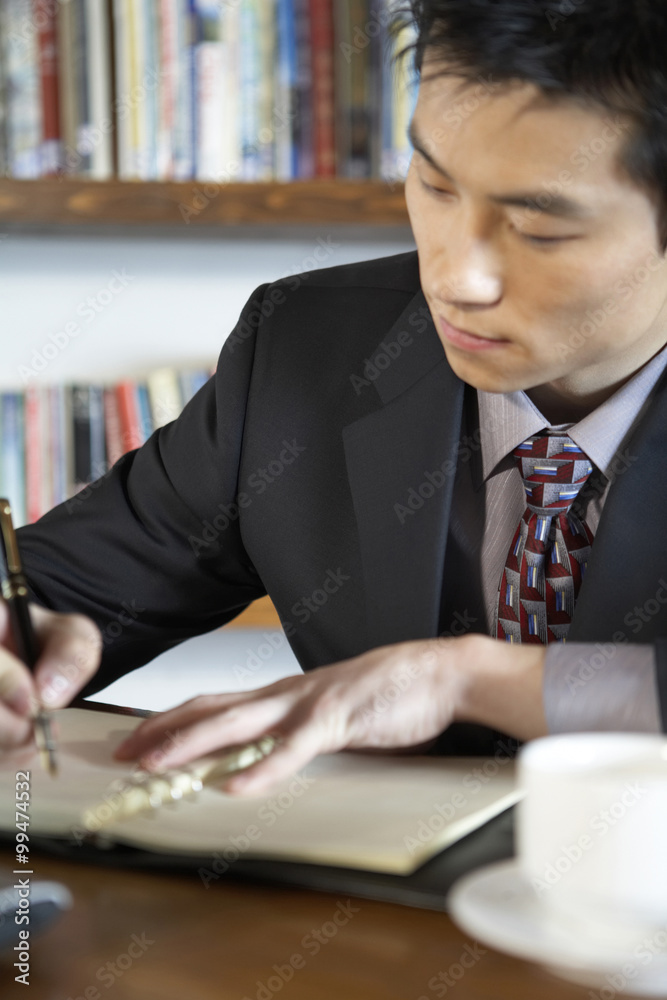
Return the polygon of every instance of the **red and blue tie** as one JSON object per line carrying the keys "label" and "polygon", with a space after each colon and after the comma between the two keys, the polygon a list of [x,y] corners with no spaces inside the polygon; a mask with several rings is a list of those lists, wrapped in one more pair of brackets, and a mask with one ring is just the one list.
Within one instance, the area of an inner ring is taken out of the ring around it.
{"label": "red and blue tie", "polygon": [[544,644],[554,641],[565,642],[594,537],[588,526],[570,510],[594,468],[587,457],[569,437],[540,434],[527,440],[513,451],[525,487],[527,506],[511,545],[501,579],[498,604],[497,638],[512,642]]}

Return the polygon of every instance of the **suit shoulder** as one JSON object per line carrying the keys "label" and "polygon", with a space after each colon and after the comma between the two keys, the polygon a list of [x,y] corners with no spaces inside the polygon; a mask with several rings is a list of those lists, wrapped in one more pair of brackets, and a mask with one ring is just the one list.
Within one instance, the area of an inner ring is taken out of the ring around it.
{"label": "suit shoulder", "polygon": [[418,259],[416,250],[374,259],[304,272],[276,280],[275,285],[286,284],[293,288],[300,279],[307,282],[308,287],[323,287],[342,288],[346,287],[371,288],[388,288],[410,292],[417,292],[420,287]]}

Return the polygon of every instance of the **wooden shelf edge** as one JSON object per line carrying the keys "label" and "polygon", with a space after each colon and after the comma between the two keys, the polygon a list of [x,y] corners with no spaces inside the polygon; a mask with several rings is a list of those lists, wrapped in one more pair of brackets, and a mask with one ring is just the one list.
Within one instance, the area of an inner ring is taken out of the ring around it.
{"label": "wooden shelf edge", "polygon": [[247,225],[340,225],[392,226],[409,224],[402,183],[375,181],[321,180],[265,183],[153,182],[95,181],[53,178],[19,180],[0,178],[0,222],[54,225],[162,225],[190,227],[216,227]]}

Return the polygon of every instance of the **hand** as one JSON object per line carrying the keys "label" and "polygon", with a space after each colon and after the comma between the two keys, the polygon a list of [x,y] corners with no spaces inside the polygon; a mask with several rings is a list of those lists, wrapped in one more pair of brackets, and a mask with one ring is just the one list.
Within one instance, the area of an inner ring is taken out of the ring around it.
{"label": "hand", "polygon": [[407,642],[375,649],[353,659],[310,671],[251,692],[200,696],[143,722],[116,750],[116,759],[139,759],[141,766],[154,771],[181,766],[192,760],[225,747],[249,742],[269,732],[281,736],[282,743],[268,758],[226,781],[227,792],[258,794],[297,771],[319,754],[359,748],[397,748],[418,745],[438,735],[454,721],[475,721],[498,726],[521,739],[546,732],[541,695],[543,647],[507,648],[507,644],[477,634],[458,638]]}
{"label": "hand", "polygon": [[96,671],[100,661],[102,644],[100,632],[91,620],[79,614],[58,614],[34,604],[30,606],[32,621],[41,652],[33,675],[17,657],[10,624],[9,611],[4,601],[0,600],[0,750],[24,745],[32,736],[31,716],[39,702],[47,708],[64,707],[84,686]]}

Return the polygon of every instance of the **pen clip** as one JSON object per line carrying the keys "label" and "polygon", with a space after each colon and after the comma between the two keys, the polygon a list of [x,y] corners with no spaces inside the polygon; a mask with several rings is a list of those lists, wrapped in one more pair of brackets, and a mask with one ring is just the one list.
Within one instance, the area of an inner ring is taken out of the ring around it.
{"label": "pen clip", "polygon": [[3,563],[0,568],[3,572],[3,578],[22,574],[20,558],[15,534],[12,523],[11,506],[7,498],[0,498],[0,536],[2,549]]}
{"label": "pen clip", "polygon": [[[32,626],[28,604],[29,593],[26,580],[23,574],[18,546],[12,522],[11,506],[7,498],[0,498],[0,572],[2,595],[8,603],[18,653],[29,669],[33,669],[39,654],[38,644]],[[44,769],[52,776],[57,775],[56,743],[53,735],[50,715],[40,706],[33,717],[33,727],[35,740]]]}

